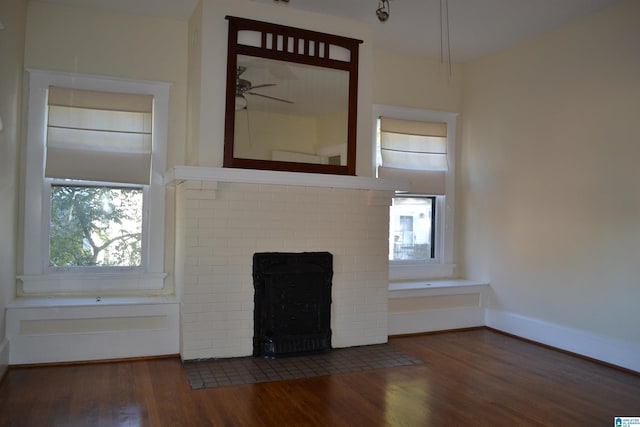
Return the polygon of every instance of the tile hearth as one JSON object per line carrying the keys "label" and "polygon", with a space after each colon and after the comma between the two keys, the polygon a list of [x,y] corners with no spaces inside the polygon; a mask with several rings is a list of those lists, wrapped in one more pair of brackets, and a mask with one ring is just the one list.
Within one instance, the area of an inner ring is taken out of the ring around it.
{"label": "tile hearth", "polygon": [[247,357],[185,361],[183,365],[189,379],[192,389],[198,389],[294,379],[359,372],[379,369],[422,364],[423,362],[398,350],[387,344],[372,345],[335,349],[326,353],[297,357],[290,357],[274,359]]}

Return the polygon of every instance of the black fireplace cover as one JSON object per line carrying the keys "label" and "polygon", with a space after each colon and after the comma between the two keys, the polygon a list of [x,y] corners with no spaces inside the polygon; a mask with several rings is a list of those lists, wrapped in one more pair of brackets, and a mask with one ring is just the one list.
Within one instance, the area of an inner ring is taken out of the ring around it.
{"label": "black fireplace cover", "polygon": [[271,358],[304,354],[325,352],[331,350],[331,290],[333,273],[332,264],[332,254],[328,252],[313,252],[293,253],[270,252],[254,254],[253,262],[254,296],[254,323],[253,356]]}

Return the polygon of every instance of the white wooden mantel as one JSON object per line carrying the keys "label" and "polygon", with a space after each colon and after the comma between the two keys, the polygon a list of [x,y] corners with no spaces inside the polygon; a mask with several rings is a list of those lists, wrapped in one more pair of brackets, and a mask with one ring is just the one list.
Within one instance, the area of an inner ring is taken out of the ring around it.
{"label": "white wooden mantel", "polygon": [[165,184],[173,184],[177,182],[190,180],[263,184],[334,188],[391,191],[409,191],[409,182],[358,176],[324,174],[246,169],[191,166],[175,166],[165,173]]}

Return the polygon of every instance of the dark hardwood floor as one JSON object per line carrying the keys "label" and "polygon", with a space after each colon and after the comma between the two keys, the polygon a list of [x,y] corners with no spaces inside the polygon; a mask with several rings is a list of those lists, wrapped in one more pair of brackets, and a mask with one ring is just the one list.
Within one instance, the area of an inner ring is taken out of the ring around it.
{"label": "dark hardwood floor", "polygon": [[614,416],[640,416],[640,377],[488,330],[481,329],[430,335],[392,338],[390,344],[424,361],[421,365],[306,379],[198,390],[191,390],[179,359],[175,358],[80,365],[11,368],[0,386],[0,426],[325,426],[612,426]]}

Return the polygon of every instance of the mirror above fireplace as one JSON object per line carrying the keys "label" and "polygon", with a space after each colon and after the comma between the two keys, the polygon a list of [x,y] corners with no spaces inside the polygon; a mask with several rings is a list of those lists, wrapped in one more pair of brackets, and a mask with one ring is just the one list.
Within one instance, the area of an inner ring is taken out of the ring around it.
{"label": "mirror above fireplace", "polygon": [[358,57],[359,40],[241,18],[227,16],[229,24],[226,97],[224,167],[355,175]]}

